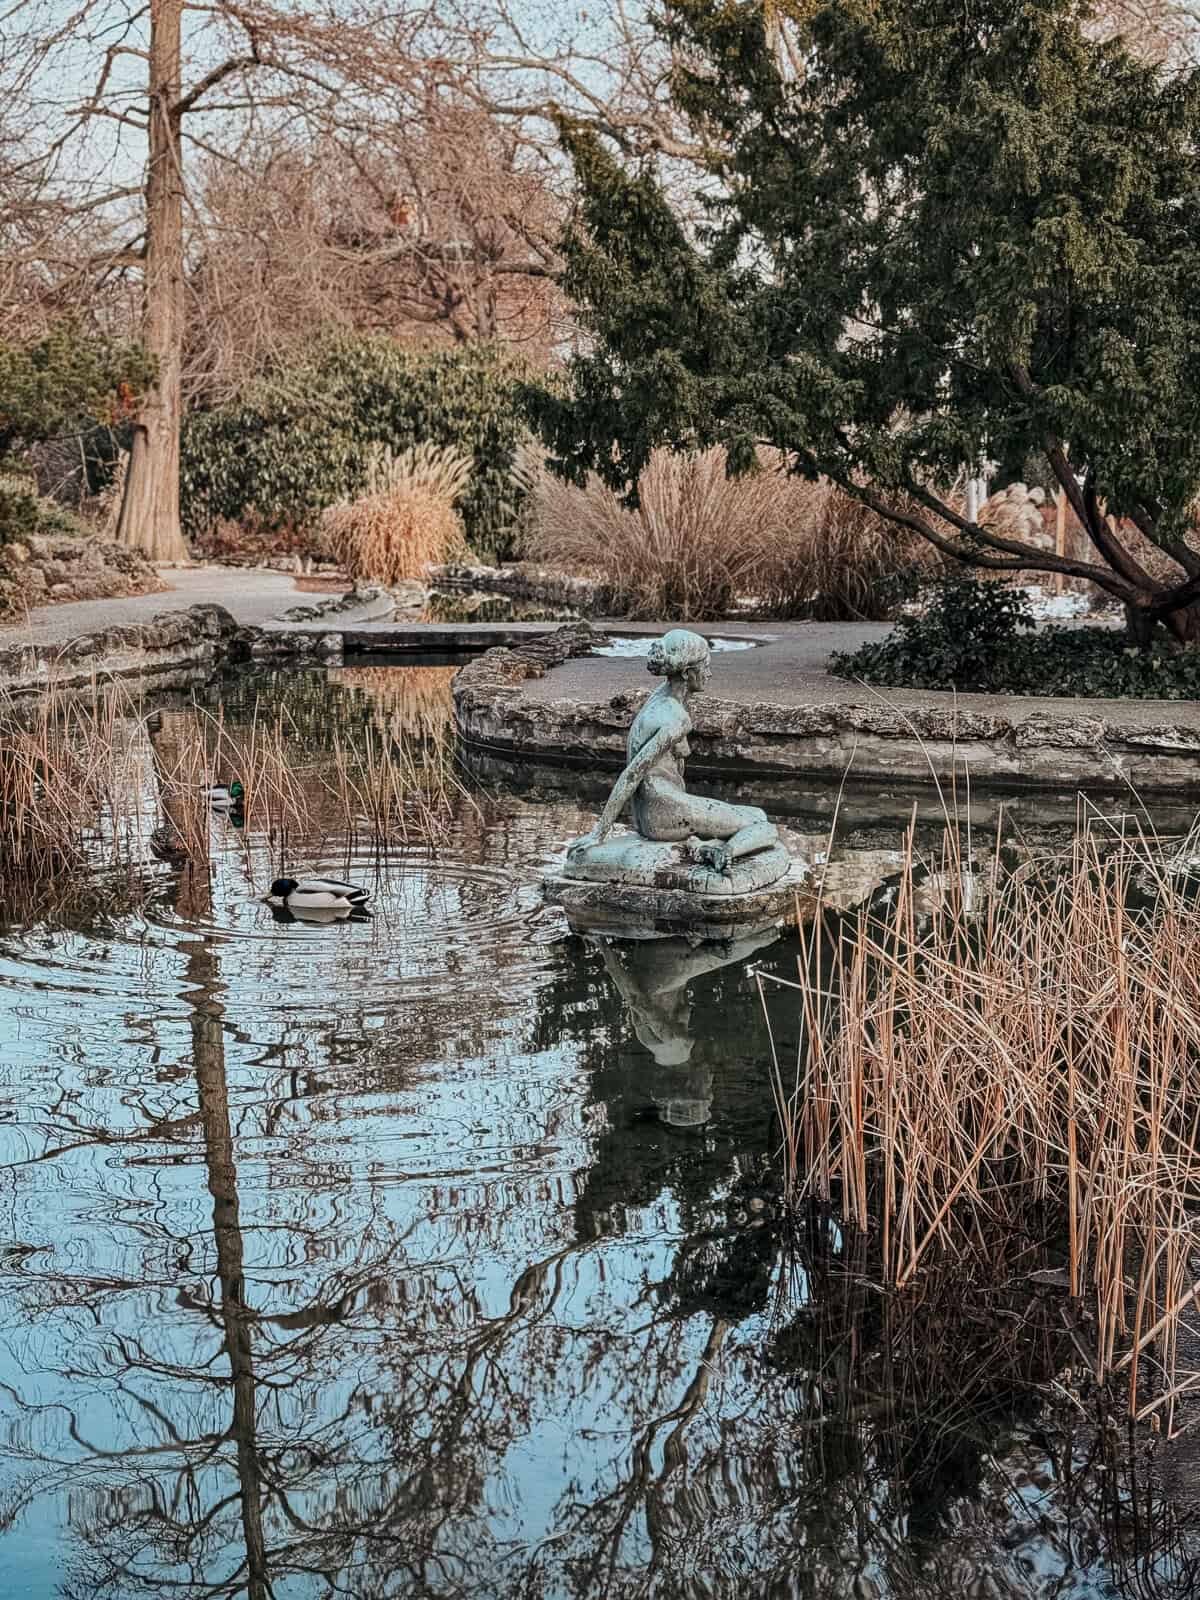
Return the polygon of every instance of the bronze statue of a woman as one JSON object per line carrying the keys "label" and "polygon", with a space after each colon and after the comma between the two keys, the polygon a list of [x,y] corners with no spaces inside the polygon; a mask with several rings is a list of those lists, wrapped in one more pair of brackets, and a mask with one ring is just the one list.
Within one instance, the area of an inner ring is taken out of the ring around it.
{"label": "bronze statue of a woman", "polygon": [[627,740],[627,765],[616,781],[594,829],[569,847],[568,862],[577,862],[604,843],[626,806],[632,803],[633,822],[641,840],[682,845],[688,860],[727,877],[738,861],[779,844],[777,831],[761,809],[693,795],[686,789],[683,772],[692,724],[688,709],[689,696],[704,689],[711,674],[709,644],[699,634],[677,628],[653,643],[648,662],[650,672],[667,680],[652,693],[633,721]]}

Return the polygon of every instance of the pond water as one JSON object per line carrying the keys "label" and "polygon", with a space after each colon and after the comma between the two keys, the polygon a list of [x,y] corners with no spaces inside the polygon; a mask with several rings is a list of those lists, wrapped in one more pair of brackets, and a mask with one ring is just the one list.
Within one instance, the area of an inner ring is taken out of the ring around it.
{"label": "pond water", "polygon": [[[0,1594],[35,1597],[670,1597],[1099,1596],[1193,1594],[1197,1544],[1182,1496],[1096,1427],[1062,1386],[1054,1316],[1016,1356],[1001,1301],[964,1306],[955,1292],[893,1317],[833,1227],[791,1239],[777,1227],[769,1037],[751,964],[794,972],[793,938],[695,950],[682,941],[623,949],[575,938],[541,904],[535,876],[552,842],[583,832],[590,817],[577,803],[473,786],[458,797],[436,847],[412,845],[380,876],[365,855],[303,862],[348,870],[376,890],[371,919],[325,927],[278,921],[251,893],[270,873],[267,844],[214,817],[212,878],[159,865],[149,899],[132,910],[98,886],[31,922],[0,911]],[[215,688],[235,726],[260,694],[291,711],[298,754],[363,727],[431,729],[446,709],[451,667],[350,668]],[[775,1049],[796,1050],[795,1009],[770,987]],[[863,894],[886,875],[885,859],[863,868]]]}

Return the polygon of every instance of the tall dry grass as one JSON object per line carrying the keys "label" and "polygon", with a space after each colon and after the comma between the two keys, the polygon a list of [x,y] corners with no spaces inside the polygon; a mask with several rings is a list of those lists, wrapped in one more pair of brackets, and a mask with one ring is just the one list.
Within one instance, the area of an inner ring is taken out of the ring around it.
{"label": "tall dry grass", "polygon": [[[789,1196],[832,1206],[848,1226],[874,1237],[887,1281],[903,1290],[927,1267],[955,1262],[968,1279],[1002,1239],[1061,1240],[1066,1291],[1089,1306],[1093,1321],[1074,1335],[1098,1382],[1127,1377],[1131,1415],[1172,1425],[1180,1396],[1200,1387],[1200,1375],[1178,1370],[1181,1318],[1200,1307],[1200,911],[1185,879],[1167,867],[1155,842],[1083,827],[1065,861],[1005,868],[998,849],[982,873],[963,857],[957,832],[948,832],[940,861],[920,863],[911,838],[889,910],[865,911],[841,929],[818,918],[806,935],[797,983],[805,1040],[793,1074],[776,1059],[775,1088],[782,1122],[785,1178]],[[940,893],[921,886],[932,865]]]}
{"label": "tall dry grass", "polygon": [[245,789],[242,808],[249,831],[279,842],[312,832],[318,824],[313,797],[296,762],[291,733],[282,716],[253,715],[248,722],[231,728],[220,712],[193,705],[153,712],[143,720],[155,779],[155,796],[161,817],[154,841],[159,853],[175,851],[193,862],[207,860],[211,846],[213,810],[209,795],[211,786],[239,781]]}
{"label": "tall dry grass", "polygon": [[267,840],[279,865],[287,865],[294,850],[310,856],[362,845],[381,858],[393,847],[438,840],[466,795],[455,764],[452,728],[432,715],[420,729],[395,721],[385,728],[367,727],[353,741],[337,736],[328,750],[306,751],[286,715],[255,716],[231,727],[220,713],[193,706],[148,718],[160,803],[188,860],[208,858],[211,810],[206,785],[239,779],[245,788],[243,841],[257,835]]}
{"label": "tall dry grass", "polygon": [[0,899],[15,903],[52,881],[86,880],[101,870],[120,869],[134,885],[155,860],[200,865],[208,863],[220,814],[214,812],[208,789],[240,780],[244,788],[241,840],[266,842],[270,859],[281,867],[291,864],[295,850],[316,857],[335,847],[365,847],[383,856],[392,846],[439,840],[464,799],[448,722],[432,706],[441,700],[442,684],[431,686],[425,724],[417,733],[394,720],[386,729],[367,729],[355,743],[335,740],[330,749],[306,750],[298,731],[282,713],[258,714],[231,726],[221,713],[193,704],[151,711],[121,684],[98,685],[86,698],[49,689],[34,703],[0,703]]}
{"label": "tall dry grass", "polygon": [[655,450],[638,483],[639,507],[632,511],[594,475],[582,489],[553,476],[530,450],[524,453],[518,470],[525,493],[522,521],[524,553],[543,564],[596,579],[607,588],[613,608],[633,617],[700,620],[724,617],[746,598],[760,614],[832,620],[886,616],[904,594],[904,575],[931,562],[930,546],[887,523],[835,485],[789,474],[782,456],[762,451],[757,470],[735,479],[726,476],[724,451],[715,448],[696,455]]}
{"label": "tall dry grass", "polygon": [[455,504],[469,486],[472,470],[471,458],[453,448],[437,446],[426,441],[395,453],[389,447],[376,444],[369,448],[366,459],[365,492],[369,495],[387,494],[396,490],[418,487]]}
{"label": "tall dry grass", "polygon": [[466,558],[469,551],[455,503],[469,482],[471,467],[470,459],[451,450],[421,444],[396,455],[378,447],[367,461],[367,492],[359,498],[334,505],[323,513],[321,525],[326,545],[351,578],[386,584],[421,580],[429,566]]}
{"label": "tall dry grass", "polygon": [[59,695],[52,687],[30,706],[0,700],[0,882],[18,876],[49,878],[77,871],[85,862],[115,864],[138,832],[135,770],[123,696],[103,695],[84,703]]}

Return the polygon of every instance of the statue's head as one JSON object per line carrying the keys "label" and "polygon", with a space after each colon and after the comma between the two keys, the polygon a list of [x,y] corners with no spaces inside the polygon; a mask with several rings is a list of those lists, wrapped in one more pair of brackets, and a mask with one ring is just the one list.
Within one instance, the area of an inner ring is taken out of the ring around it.
{"label": "statue's head", "polygon": [[684,678],[689,688],[697,691],[702,690],[711,675],[709,644],[702,636],[688,630],[675,628],[653,643],[649,652],[648,667],[652,674],[674,678]]}

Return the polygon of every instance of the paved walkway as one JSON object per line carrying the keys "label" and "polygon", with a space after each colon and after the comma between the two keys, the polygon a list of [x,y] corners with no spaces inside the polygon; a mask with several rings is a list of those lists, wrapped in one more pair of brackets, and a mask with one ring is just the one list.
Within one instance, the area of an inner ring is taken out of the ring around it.
{"label": "paved walkway", "polygon": [[55,644],[103,629],[145,623],[160,613],[184,609],[197,604],[217,603],[227,608],[241,623],[262,625],[287,608],[319,597],[299,593],[291,574],[261,569],[238,569],[221,566],[163,570],[161,576],[170,587],[167,592],[124,598],[69,602],[35,608],[22,620],[0,624],[0,648],[32,641],[38,644]]}
{"label": "paved walkway", "polygon": [[[762,648],[714,654],[710,695],[726,702],[796,707],[820,705],[891,706],[903,711],[957,707],[962,711],[1008,716],[1093,717],[1118,720],[1125,727],[1200,729],[1200,701],[1074,699],[987,694],[962,694],[903,688],[877,688],[829,675],[826,669],[831,652],[855,650],[863,642],[887,635],[890,624],[775,623],[771,624],[703,625],[697,631],[762,639]],[[522,699],[532,704],[565,699],[596,705],[630,691],[652,687],[644,657],[611,657],[568,660],[545,676],[522,684]],[[624,624],[611,624],[615,632],[640,632]]]}
{"label": "paved walkway", "polygon": [[[829,676],[826,666],[830,652],[851,650],[890,631],[886,624],[760,623],[700,624],[699,632],[760,640],[761,648],[715,654],[712,694],[727,702],[783,706],[888,704],[902,708],[945,708],[950,697],[944,693],[903,689],[880,690]],[[319,598],[296,589],[292,574],[263,569],[199,567],[163,570],[168,592],[128,598],[74,602],[36,608],[25,619],[0,625],[0,648],[29,641],[53,645],[103,628],[145,622],[160,613],[204,603],[222,604],[241,622],[260,626],[273,622],[284,610]],[[964,711],[1030,715],[1119,717],[1124,726],[1200,728],[1200,702],[1076,700],[964,694],[955,702]],[[649,684],[643,657],[612,657],[570,661],[523,687],[523,697],[532,702],[568,699],[594,704]],[[540,623],[435,625],[355,621],[352,614],[334,615],[324,622],[284,625],[308,631],[347,631],[358,649],[369,649],[397,636],[414,636],[427,649],[447,648],[443,635],[538,635],[558,625]],[[661,633],[663,624],[616,622],[594,624],[622,635]]]}

